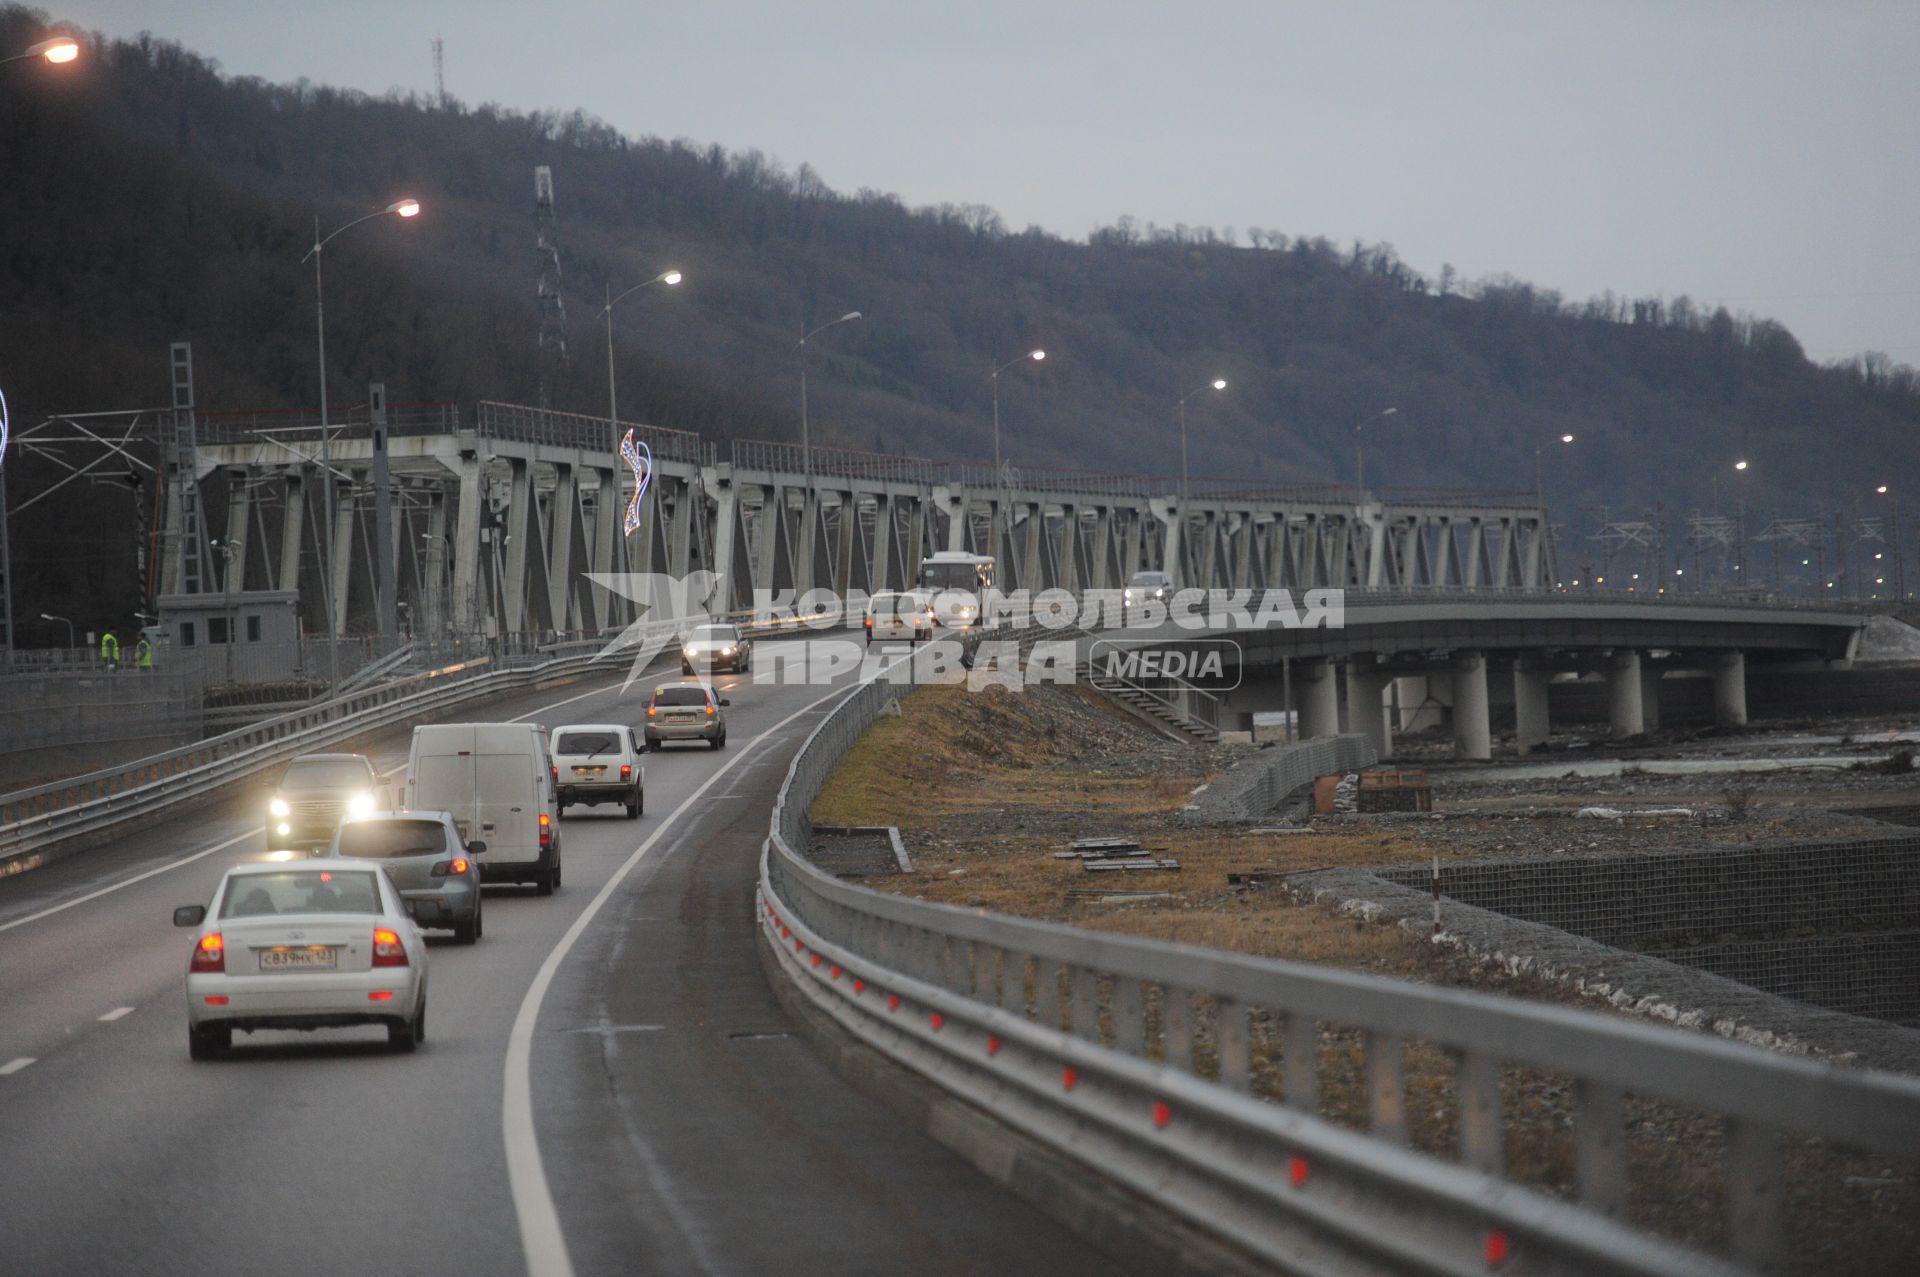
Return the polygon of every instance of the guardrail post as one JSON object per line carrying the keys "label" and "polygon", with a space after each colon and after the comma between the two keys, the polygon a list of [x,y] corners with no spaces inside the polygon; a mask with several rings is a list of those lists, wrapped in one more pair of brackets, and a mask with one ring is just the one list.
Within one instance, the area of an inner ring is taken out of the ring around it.
{"label": "guardrail post", "polygon": [[1582,1203],[1614,1219],[1623,1216],[1628,1201],[1629,1175],[1622,1091],[1583,1080],[1576,1083],[1574,1094],[1577,1180]]}
{"label": "guardrail post", "polygon": [[1061,1030],[1063,1026],[1060,984],[1064,968],[1061,963],[1043,958],[1035,961],[1035,1012],[1038,1022],[1047,1030]]}
{"label": "guardrail post", "polygon": [[1403,1042],[1397,1035],[1370,1031],[1365,1037],[1365,1069],[1371,1132],[1377,1137],[1399,1143],[1406,1143],[1408,1130],[1403,1072]]}
{"label": "guardrail post", "polygon": [[1193,1072],[1192,993],[1184,988],[1168,985],[1162,987],[1161,1018],[1163,1061],[1166,1065],[1188,1072]]}
{"label": "guardrail post", "polygon": [[1282,1060],[1284,1101],[1286,1105],[1310,1113],[1317,1112],[1319,1104],[1318,1071],[1318,1056],[1319,1036],[1317,1022],[1308,1016],[1293,1013],[1284,1015],[1282,1026]]}
{"label": "guardrail post", "polygon": [[1456,1081],[1460,1106],[1460,1144],[1462,1160],[1471,1167],[1495,1176],[1503,1174],[1504,1156],[1502,1117],[1502,1071],[1498,1059],[1481,1052],[1466,1052],[1459,1057]]}
{"label": "guardrail post", "polygon": [[1249,1092],[1251,1077],[1251,1047],[1247,1008],[1235,999],[1219,995],[1215,1000],[1214,1014],[1219,1083],[1237,1092]]}
{"label": "guardrail post", "polygon": [[1734,1258],[1765,1272],[1779,1271],[1783,1263],[1786,1212],[1780,1173],[1779,1132],[1771,1126],[1730,1116],[1726,1120],[1726,1170],[1729,1237]]}
{"label": "guardrail post", "polygon": [[1098,1000],[1098,973],[1085,967],[1069,967],[1070,993],[1070,1011],[1074,1035],[1096,1043],[1101,1041]]}
{"label": "guardrail post", "polygon": [[1117,975],[1112,983],[1111,1016],[1115,1049],[1136,1056],[1144,1056],[1146,1047],[1145,1006],[1142,983],[1137,979]]}

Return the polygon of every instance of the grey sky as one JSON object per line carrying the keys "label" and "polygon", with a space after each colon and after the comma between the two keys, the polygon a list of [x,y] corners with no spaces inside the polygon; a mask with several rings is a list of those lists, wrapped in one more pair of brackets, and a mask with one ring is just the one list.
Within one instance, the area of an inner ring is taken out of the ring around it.
{"label": "grey sky", "polygon": [[1920,365],[1920,2],[1595,1],[1590,3],[1192,0],[1183,3],[866,0],[709,0],[701,4],[396,0],[317,0],[299,7],[255,0],[39,0],[57,16],[120,36],[147,29],[216,59],[228,73],[382,90],[431,88],[430,36],[445,37],[448,91],[470,104],[587,110],[627,132],[759,148],[791,167],[809,161],[836,190],[891,190],[913,205],[963,201],[994,206],[1015,230],[1033,223],[1075,239],[1125,213],[1147,221],[1385,241],[1429,277],[1448,262],[1468,278],[1504,272],[1579,299],[1598,293],[1682,295],[1781,319],[1820,360],[1872,349]]}

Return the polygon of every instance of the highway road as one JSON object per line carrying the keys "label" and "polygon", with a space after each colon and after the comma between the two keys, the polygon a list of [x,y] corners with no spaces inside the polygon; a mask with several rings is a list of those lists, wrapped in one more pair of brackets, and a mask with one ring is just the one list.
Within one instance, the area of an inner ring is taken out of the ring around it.
{"label": "highway road", "polygon": [[[772,795],[803,736],[845,688],[761,685],[729,675],[716,680],[731,699],[728,748],[671,747],[646,759],[647,814],[638,822],[580,807],[563,824],[566,885],[551,899],[512,887],[489,888],[484,939],[473,949],[433,942],[427,1043],[416,1056],[388,1055],[381,1029],[240,1035],[229,1059],[195,1064],[187,1056],[184,1021],[185,933],[170,926],[173,905],[206,902],[225,867],[264,855],[263,790],[248,786],[159,826],[0,883],[0,1274],[513,1273],[1112,1273],[1116,1264],[845,1084],[811,1053],[771,994],[753,946],[752,886]],[[602,676],[458,710],[459,719],[636,722],[643,690]],[[404,729],[363,744],[383,769],[405,764]]]}

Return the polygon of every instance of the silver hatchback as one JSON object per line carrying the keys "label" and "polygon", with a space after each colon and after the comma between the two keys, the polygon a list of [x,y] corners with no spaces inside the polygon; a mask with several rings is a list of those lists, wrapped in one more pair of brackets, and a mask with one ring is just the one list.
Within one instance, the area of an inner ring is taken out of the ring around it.
{"label": "silver hatchback", "polygon": [[726,698],[719,697],[712,685],[690,680],[665,684],[656,688],[646,709],[644,736],[648,749],[657,750],[667,741],[704,741],[713,749],[723,748],[726,740],[726,724],[724,710],[731,702]]}
{"label": "silver hatchback", "polygon": [[348,821],[341,826],[330,849],[316,854],[345,859],[377,862],[403,899],[407,911],[419,927],[452,929],[459,943],[472,944],[483,935],[481,877],[478,858],[486,849],[483,841],[463,845],[453,816],[441,811],[404,811]]}

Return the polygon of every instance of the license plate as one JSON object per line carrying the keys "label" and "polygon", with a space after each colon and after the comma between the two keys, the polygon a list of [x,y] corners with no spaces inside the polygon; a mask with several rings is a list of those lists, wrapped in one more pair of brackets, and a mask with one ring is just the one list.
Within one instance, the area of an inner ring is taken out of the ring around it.
{"label": "license plate", "polygon": [[334,970],[337,964],[337,950],[331,946],[316,945],[300,947],[278,946],[259,951],[259,964],[261,970],[317,969],[322,970]]}
{"label": "license plate", "polygon": [[591,776],[598,776],[604,772],[604,766],[575,766],[573,769],[575,774],[582,777]]}

